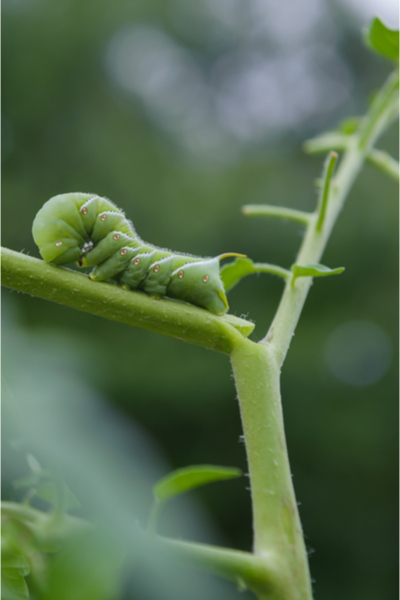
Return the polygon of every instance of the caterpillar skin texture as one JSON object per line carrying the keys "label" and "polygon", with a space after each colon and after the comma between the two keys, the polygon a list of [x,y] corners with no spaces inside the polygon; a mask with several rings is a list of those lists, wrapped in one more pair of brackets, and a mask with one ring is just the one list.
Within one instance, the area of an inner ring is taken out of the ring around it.
{"label": "caterpillar skin texture", "polygon": [[214,258],[203,258],[174,253],[143,242],[137,235],[132,223],[126,219],[125,214],[111,201],[93,194],[77,193],[69,193],[55,196],[46,202],[34,219],[32,230],[33,237],[44,260],[59,265],[65,265],[75,262],[80,266],[95,266],[89,277],[95,281],[115,280],[125,289],[139,289],[157,298],[165,296],[184,301],[202,307],[219,316],[225,314],[229,307],[220,275],[219,262],[221,258],[237,254],[222,255]]}

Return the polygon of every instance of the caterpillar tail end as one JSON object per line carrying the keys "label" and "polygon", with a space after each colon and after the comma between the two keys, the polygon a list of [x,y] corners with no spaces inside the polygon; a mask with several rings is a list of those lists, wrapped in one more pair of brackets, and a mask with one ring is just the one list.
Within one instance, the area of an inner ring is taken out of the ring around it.
{"label": "caterpillar tail end", "polygon": [[220,290],[217,291],[217,292],[220,299],[221,299],[225,309],[217,316],[221,316],[225,314],[229,309],[229,305],[227,299],[227,298],[224,292]]}
{"label": "caterpillar tail end", "polygon": [[232,257],[238,257],[247,258],[247,255],[236,253],[225,253],[218,256],[218,260],[221,260],[225,258]]}
{"label": "caterpillar tail end", "polygon": [[229,309],[228,302],[225,293],[220,288],[214,291],[211,297],[208,298],[207,301],[199,305],[206,309],[213,314],[217,316],[223,316]]}

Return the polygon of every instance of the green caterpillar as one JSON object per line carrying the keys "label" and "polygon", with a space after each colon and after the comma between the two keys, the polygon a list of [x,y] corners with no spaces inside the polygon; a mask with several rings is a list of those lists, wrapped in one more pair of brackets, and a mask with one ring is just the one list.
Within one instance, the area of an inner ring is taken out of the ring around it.
{"label": "green caterpillar", "polygon": [[44,260],[59,265],[65,265],[75,262],[80,266],[95,266],[89,277],[95,281],[115,280],[125,289],[139,289],[157,298],[165,296],[187,302],[206,309],[216,315],[223,315],[229,308],[219,269],[219,261],[228,256],[244,256],[239,254],[229,253],[213,258],[203,258],[171,252],[143,242],[137,235],[132,223],[126,219],[125,214],[111,201],[93,194],[77,193],[69,193],[55,196],[46,202],[34,219],[32,230],[33,237]]}

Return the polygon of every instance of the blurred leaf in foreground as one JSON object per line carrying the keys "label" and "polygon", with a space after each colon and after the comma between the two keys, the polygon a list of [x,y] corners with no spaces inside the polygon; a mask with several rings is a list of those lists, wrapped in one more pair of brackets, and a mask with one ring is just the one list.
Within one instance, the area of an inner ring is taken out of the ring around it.
{"label": "blurred leaf in foreground", "polygon": [[29,598],[28,588],[24,577],[30,573],[30,567],[28,561],[21,553],[17,551],[2,537],[1,550],[1,600],[25,600]]}
{"label": "blurred leaf in foreground", "polygon": [[380,54],[390,59],[398,61],[399,59],[399,30],[392,30],[385,26],[380,19],[377,17],[371,21],[365,36],[368,45]]}

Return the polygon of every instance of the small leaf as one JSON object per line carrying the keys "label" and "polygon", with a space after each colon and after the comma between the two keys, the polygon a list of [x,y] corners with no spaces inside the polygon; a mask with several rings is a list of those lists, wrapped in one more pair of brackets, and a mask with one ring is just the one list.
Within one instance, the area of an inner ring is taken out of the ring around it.
{"label": "small leaf", "polygon": [[381,20],[376,17],[371,22],[365,36],[367,43],[378,53],[390,59],[398,61],[399,59],[399,30],[392,30],[385,26]]}
{"label": "small leaf", "polygon": [[29,563],[25,557],[21,554],[14,551],[11,553],[6,551],[4,556],[4,549],[2,546],[2,557],[1,561],[2,565],[2,569],[14,569],[21,573],[24,576],[28,575],[30,571]]}
{"label": "small leaf", "polygon": [[153,488],[153,492],[155,499],[150,511],[149,520],[149,530],[155,532],[160,513],[163,506],[166,501],[181,494],[206,484],[216,481],[238,477],[242,475],[241,470],[236,468],[207,465],[197,465],[176,470],[161,479]]}
{"label": "small leaf", "polygon": [[346,135],[350,135],[354,133],[357,129],[359,126],[361,119],[360,117],[350,117],[345,119],[340,122],[338,127],[340,131]]}
{"label": "small leaf", "polygon": [[252,260],[248,258],[238,258],[233,262],[229,263],[221,268],[220,275],[226,292],[233,288],[242,278],[250,274],[255,272],[254,264]]}
{"label": "small leaf", "polygon": [[208,465],[199,465],[197,466],[192,466],[176,470],[161,479],[153,488],[153,493],[156,499],[160,502],[164,502],[169,499],[206,484],[216,481],[238,477],[242,475],[241,469]]}
{"label": "small leaf", "polygon": [[28,561],[21,553],[16,550],[2,537],[1,551],[1,600],[25,600],[29,598],[29,593],[25,580],[25,576],[29,574],[30,570],[30,566]]}
{"label": "small leaf", "polygon": [[344,267],[340,267],[335,269],[331,269],[321,264],[311,265],[307,265],[303,266],[294,264],[291,268],[293,275],[292,285],[295,281],[297,277],[318,277],[323,276],[336,275],[342,273],[345,269]]}

